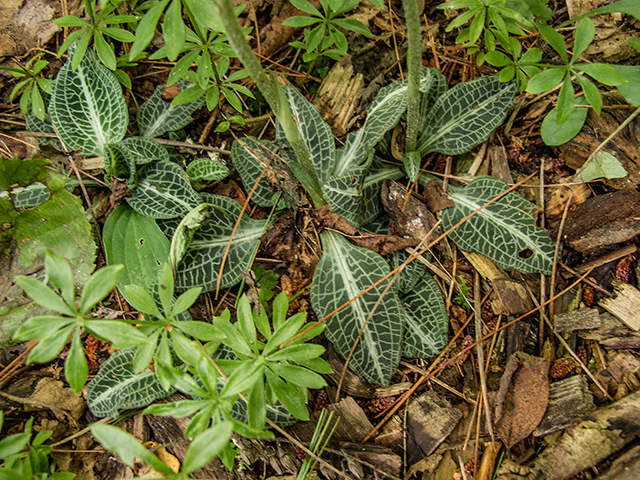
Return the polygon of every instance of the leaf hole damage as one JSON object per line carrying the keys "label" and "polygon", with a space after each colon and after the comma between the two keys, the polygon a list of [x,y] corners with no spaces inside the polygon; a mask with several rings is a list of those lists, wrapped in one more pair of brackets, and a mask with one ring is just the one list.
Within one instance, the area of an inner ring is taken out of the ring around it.
{"label": "leaf hole damage", "polygon": [[531,248],[527,247],[524,248],[517,253],[518,258],[522,259],[523,260],[527,260],[533,257],[534,253],[534,252]]}
{"label": "leaf hole damage", "polygon": [[144,238],[140,238],[139,241],[139,242],[141,246],[144,245]]}
{"label": "leaf hole damage", "polygon": [[357,185],[358,181],[358,178],[357,177],[353,177],[351,180],[351,185]]}

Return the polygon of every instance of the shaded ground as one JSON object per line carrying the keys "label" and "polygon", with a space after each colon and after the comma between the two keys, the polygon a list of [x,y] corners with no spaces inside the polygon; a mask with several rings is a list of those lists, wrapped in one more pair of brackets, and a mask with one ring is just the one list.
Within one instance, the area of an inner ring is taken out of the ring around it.
{"label": "shaded ground", "polygon": [[[537,171],[519,192],[539,205],[552,240],[563,240],[553,278],[504,272],[486,259],[457,250],[452,243],[436,251],[444,276],[464,279],[469,299],[477,298],[482,322],[473,321],[472,309],[457,302],[449,281],[439,279],[450,320],[449,345],[438,359],[403,360],[389,388],[378,388],[347,370],[341,379],[344,364],[325,339],[326,357],[336,373],[328,376],[329,386],[313,393],[309,403],[313,418],[287,429],[300,442],[308,444],[321,408],[337,411],[341,421],[323,458],[350,478],[490,478],[501,462],[503,478],[639,478],[640,358],[640,302],[637,246],[640,239],[640,195],[638,191],[640,124],[635,120],[609,145],[630,174],[629,178],[586,184],[572,183],[572,176],[593,149],[633,112],[616,93],[605,93],[605,107],[600,117],[591,112],[582,133],[567,145],[546,148],[539,134],[541,120],[557,99],[557,91],[541,96],[519,95],[505,125],[473,153],[453,158],[435,154],[426,170],[451,179],[475,162],[475,173],[495,176],[512,184]],[[319,63],[309,74],[287,42],[301,33],[280,24],[296,10],[286,2],[275,16],[270,2],[253,1],[241,18],[246,25],[258,25],[260,43],[254,33],[252,45],[279,77],[302,91],[319,108],[340,143],[349,131],[362,125],[365,110],[380,87],[403,77],[406,42],[400,2],[392,2],[393,16],[365,2],[354,11],[357,18],[368,24],[374,38],[349,35],[350,56],[339,63]],[[132,472],[105,453],[83,429],[95,419],[65,383],[62,368],[66,352],[49,365],[24,365],[29,346],[21,343],[1,350],[0,402],[6,418],[3,435],[21,431],[28,416],[34,415],[36,428],[52,430],[58,468],[76,473],[78,478],[130,478]],[[291,296],[301,291],[290,311],[311,311],[307,288],[318,258],[315,236],[325,216],[301,208],[295,216],[284,213],[263,240],[256,264],[280,274],[279,288]],[[198,478],[265,478],[296,474],[302,451],[285,439],[263,442],[236,439],[240,454],[234,473],[214,462],[199,471]],[[429,27],[424,26],[423,65],[440,68],[450,85],[495,72],[488,66],[479,67],[444,29],[449,20],[430,3],[423,8]],[[5,158],[41,155],[64,164],[68,163],[50,147],[33,148],[34,139],[20,132],[26,128],[18,104],[8,102],[15,80],[4,72],[0,79],[0,147]],[[2,63],[23,62],[41,39],[53,74],[62,64],[52,54],[62,42],[61,32],[48,39],[46,18],[29,19],[33,31],[0,24]],[[125,416],[123,427],[140,439],[156,441],[181,460],[186,450],[183,433],[187,420],[132,414]],[[600,39],[588,53],[593,61],[633,62],[625,46],[628,35],[637,35],[637,21],[606,19],[599,26]],[[131,114],[166,78],[169,68],[162,62],[145,61],[129,70],[134,88],[126,93]],[[211,129],[221,120],[220,112],[200,109],[185,132],[191,141],[228,150],[233,140],[232,132],[216,133]],[[233,135],[252,135],[272,139],[275,131],[264,107],[254,102],[244,114],[247,126],[232,125]],[[234,304],[236,288],[219,295],[202,295],[190,312],[193,318],[206,321]],[[55,1],[29,0],[4,3],[5,20],[31,8],[50,18],[60,16],[61,6]],[[244,203],[246,194],[236,173],[210,189]],[[110,354],[109,346],[88,340],[84,348],[92,358],[91,375]],[[110,307],[131,319],[137,314],[113,292]],[[553,25],[567,20],[567,5],[557,2]],[[535,307],[560,292],[566,292],[540,313]],[[317,473],[322,478],[340,478],[322,464]],[[418,201],[433,194],[421,186],[412,192]],[[349,94],[336,98],[337,84],[351,84]],[[89,190],[93,201],[107,198],[103,189]],[[471,346],[484,337],[482,360]],[[262,219],[268,214],[257,207],[250,214]],[[196,146],[183,152],[202,155]],[[231,108],[223,105],[223,113],[233,115]],[[487,408],[481,385],[486,383]],[[615,308],[623,302],[628,314]]]}

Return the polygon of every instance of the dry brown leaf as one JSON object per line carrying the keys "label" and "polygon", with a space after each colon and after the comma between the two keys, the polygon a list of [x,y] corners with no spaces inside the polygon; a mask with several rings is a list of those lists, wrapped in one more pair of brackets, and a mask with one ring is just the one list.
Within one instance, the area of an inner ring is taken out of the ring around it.
{"label": "dry brown leaf", "polygon": [[500,384],[500,388],[496,395],[495,418],[495,429],[497,434],[509,448],[516,444],[531,434],[541,421],[547,408],[549,392],[548,363],[546,359],[529,355],[523,352],[518,352],[511,356],[508,362]]}

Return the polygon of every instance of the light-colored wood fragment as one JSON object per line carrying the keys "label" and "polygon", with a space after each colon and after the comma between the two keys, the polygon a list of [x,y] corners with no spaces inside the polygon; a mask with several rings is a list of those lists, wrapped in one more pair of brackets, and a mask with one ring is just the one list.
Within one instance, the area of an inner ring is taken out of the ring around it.
{"label": "light-colored wood fragment", "polygon": [[600,300],[599,305],[612,314],[634,331],[640,330],[640,291],[631,285],[615,280],[611,283],[614,288],[614,296]]}
{"label": "light-colored wood fragment", "polygon": [[555,315],[554,320],[554,330],[556,333],[573,331],[578,330],[594,329],[600,327],[602,324],[598,310],[594,308],[581,308],[581,309],[570,312]]}
{"label": "light-colored wood fragment", "polygon": [[496,315],[504,314],[511,315],[518,315],[529,311],[534,307],[526,289],[522,283],[506,278],[508,279],[497,279],[493,281],[493,288],[495,295],[492,301],[492,309]]}
{"label": "light-colored wood fragment", "polygon": [[99,157],[83,158],[79,161],[79,168],[86,170],[99,170],[104,169],[104,157],[100,156]]}
{"label": "light-colored wood fragment", "polygon": [[509,278],[505,271],[499,267],[491,260],[485,256],[477,253],[462,251],[462,252],[467,259],[483,278],[492,282],[498,279],[505,279]]}

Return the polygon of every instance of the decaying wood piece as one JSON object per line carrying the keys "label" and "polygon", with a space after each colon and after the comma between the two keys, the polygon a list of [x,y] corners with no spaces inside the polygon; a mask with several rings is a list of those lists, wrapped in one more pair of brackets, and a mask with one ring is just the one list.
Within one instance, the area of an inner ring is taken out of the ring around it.
{"label": "decaying wood piece", "polygon": [[584,331],[579,331],[577,336],[589,340],[593,340],[606,347],[612,349],[640,348],[640,332],[635,332],[621,322],[608,312],[600,315],[602,325],[594,330]]}
{"label": "decaying wood piece", "polygon": [[[357,479],[374,478],[398,480],[402,471],[402,461],[401,457],[382,445],[343,442],[338,444],[331,444],[325,451],[328,462],[340,470]],[[334,480],[344,480],[340,476],[320,465],[320,470],[325,477]]]}
{"label": "decaying wood piece", "polygon": [[492,309],[496,315],[504,314],[509,315],[519,315],[531,311],[533,304],[529,295],[524,285],[520,282],[508,278],[506,279],[496,279],[493,283],[494,294],[492,298]]}
{"label": "decaying wood piece", "polygon": [[[408,440],[412,440],[423,454],[417,458],[407,458],[407,462],[411,464],[432,453],[448,436],[453,430],[462,416],[460,410],[452,407],[448,401],[439,397],[435,392],[429,391],[409,401],[407,407],[407,428],[409,436]],[[409,444],[406,449],[409,450]]]}
{"label": "decaying wood piece", "polygon": [[339,137],[345,136],[348,132],[354,117],[354,113],[364,89],[363,75],[359,73],[355,74],[350,57],[346,57],[337,62],[323,81],[313,102],[320,112],[323,118],[331,127],[335,135]]}
{"label": "decaying wood piece", "polygon": [[599,302],[599,305],[615,316],[633,330],[636,331],[640,330],[640,291],[631,285],[615,280],[611,283],[614,288],[614,294],[612,297],[604,298]]}
{"label": "decaying wood piece", "polygon": [[504,181],[509,184],[513,184],[514,183],[509,166],[505,147],[499,145],[495,145],[490,148],[490,152],[492,169],[492,175],[493,177]]}
{"label": "decaying wood piece", "polygon": [[[623,189],[615,192],[588,199],[568,215],[563,232],[563,241],[576,250],[583,252],[589,252],[594,251],[604,246],[611,245],[627,241],[640,233],[640,192],[629,189]],[[556,238],[557,232],[552,231],[552,237]]]}
{"label": "decaying wood piece", "polygon": [[529,465],[521,466],[507,459],[499,471],[498,480],[561,480],[569,478],[601,461],[622,448],[640,433],[640,392],[636,392],[607,407],[600,408],[584,416],[581,423],[565,431],[560,438],[549,446]]}
{"label": "decaying wood piece", "polygon": [[474,252],[470,252],[462,251],[465,257],[478,272],[481,277],[489,281],[493,282],[498,279],[508,279],[508,276],[504,270],[496,265],[492,260],[485,256]]}
{"label": "decaying wood piece", "polygon": [[637,251],[637,247],[634,243],[633,245],[626,246],[615,251],[602,256],[602,257],[595,259],[583,264],[576,267],[575,268],[576,271],[581,274],[586,272],[592,268],[597,268],[601,266],[614,261],[620,259]]}
{"label": "decaying wood piece", "polygon": [[597,477],[597,480],[637,480],[640,476],[640,446],[637,445],[613,461],[609,469],[601,475]]}
{"label": "decaying wood piece", "polygon": [[578,330],[594,329],[600,327],[602,324],[598,310],[594,308],[582,308],[571,312],[556,314],[554,318],[554,330],[556,333],[567,332]]}
{"label": "decaying wood piece", "polygon": [[551,384],[549,390],[549,403],[543,420],[533,433],[534,436],[541,437],[559,431],[569,426],[575,417],[594,409],[593,396],[589,390],[586,377],[583,375],[577,375]]}

